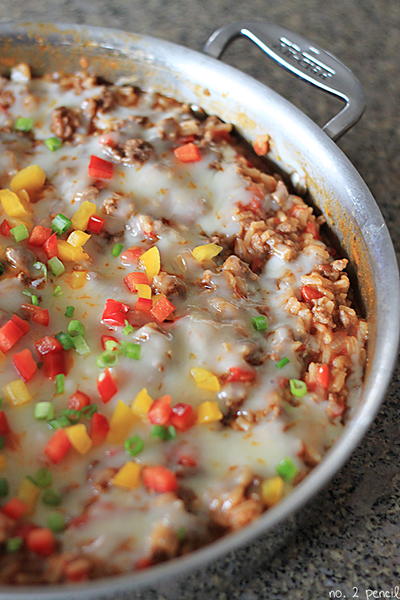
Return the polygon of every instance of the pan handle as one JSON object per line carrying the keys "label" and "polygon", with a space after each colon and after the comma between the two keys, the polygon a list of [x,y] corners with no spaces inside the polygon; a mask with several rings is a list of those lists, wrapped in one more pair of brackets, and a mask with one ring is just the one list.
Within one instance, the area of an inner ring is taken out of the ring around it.
{"label": "pan handle", "polygon": [[220,58],[225,49],[232,41],[240,36],[244,36],[258,46],[261,50],[282,67],[305,81],[344,101],[345,105],[323,128],[330,138],[337,140],[359,120],[365,109],[366,103],[363,89],[359,81],[352,72],[336,57],[299,35],[277,25],[264,22],[237,22],[224,26],[213,32],[207,41],[203,49],[205,53],[215,58]]}

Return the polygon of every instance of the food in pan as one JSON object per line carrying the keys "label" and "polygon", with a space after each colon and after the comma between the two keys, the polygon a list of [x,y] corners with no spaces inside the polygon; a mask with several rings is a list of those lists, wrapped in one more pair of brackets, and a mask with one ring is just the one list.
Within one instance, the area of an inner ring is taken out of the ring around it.
{"label": "food in pan", "polygon": [[320,236],[322,220],[302,198],[290,192],[281,177],[259,167],[271,144],[267,134],[254,140],[252,155],[242,146],[229,124],[153,91],[144,92],[128,84],[108,85],[85,69],[75,74],[52,73],[39,78],[31,77],[29,66],[21,63],[0,81],[0,243],[1,247],[0,314],[0,486],[1,582],[12,583],[71,582],[142,569],[191,551],[251,522],[286,496],[322,458],[341,433],[360,397],[366,353],[367,325],[352,306],[347,264]]}

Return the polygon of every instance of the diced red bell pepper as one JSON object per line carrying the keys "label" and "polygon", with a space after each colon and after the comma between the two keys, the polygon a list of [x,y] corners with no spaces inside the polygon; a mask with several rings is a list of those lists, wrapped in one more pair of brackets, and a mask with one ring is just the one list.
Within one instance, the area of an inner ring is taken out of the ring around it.
{"label": "diced red bell pepper", "polygon": [[154,564],[151,558],[144,557],[136,561],[134,567],[137,570],[143,570],[148,568]]}
{"label": "diced red bell pepper", "polygon": [[95,179],[112,179],[114,167],[113,163],[91,154],[88,168],[88,172],[89,176]]}
{"label": "diced red bell pepper", "polygon": [[56,233],[54,233],[44,242],[43,247],[48,259],[50,259],[54,257],[58,257],[57,237]]}
{"label": "diced red bell pepper", "polygon": [[196,414],[191,405],[184,403],[178,403],[173,406],[171,415],[170,422],[177,430],[183,432],[189,429],[195,424],[196,420]]}
{"label": "diced red bell pepper", "polygon": [[4,353],[8,352],[24,335],[25,333],[16,323],[14,319],[12,318],[3,325],[0,329],[0,351]]}
{"label": "diced red bell pepper", "polygon": [[329,388],[330,380],[330,369],[328,365],[326,364],[322,364],[318,367],[316,381],[315,383],[325,389],[325,390]]}
{"label": "diced red bell pepper", "polygon": [[319,240],[320,238],[319,233],[319,229],[317,223],[314,221],[309,221],[306,226],[305,229],[305,230],[307,233],[311,233],[314,239]]}
{"label": "diced red bell pepper", "polygon": [[68,409],[77,410],[78,411],[91,404],[91,398],[86,394],[80,390],[76,390],[76,392],[69,397],[67,405]]}
{"label": "diced red bell pepper", "polygon": [[126,266],[133,264],[138,264],[140,257],[145,251],[143,248],[137,247],[132,247],[123,251],[120,256],[120,260],[123,265]]}
{"label": "diced red bell pepper", "polygon": [[117,301],[113,299],[107,299],[104,310],[102,316],[102,322],[107,325],[112,326],[123,326],[125,323],[126,315],[130,308],[129,306],[121,302]]}
{"label": "diced red bell pepper", "polygon": [[115,337],[107,335],[102,335],[101,338],[101,345],[103,350],[106,350],[106,342],[108,341],[112,341],[116,343],[117,344],[119,344],[119,342]]}
{"label": "diced red bell pepper", "polygon": [[138,298],[134,306],[134,310],[136,311],[148,313],[151,311],[153,305],[151,299],[143,298]]}
{"label": "diced red bell pepper", "polygon": [[32,321],[45,326],[49,325],[50,318],[48,309],[45,309],[35,305],[23,303],[20,307],[31,316]]}
{"label": "diced red bell pepper", "polygon": [[35,345],[36,349],[40,356],[44,356],[52,353],[59,352],[63,350],[62,346],[58,339],[52,336],[44,336],[44,337],[36,341],[34,345]]}
{"label": "diced red bell pepper", "polygon": [[230,367],[229,370],[229,374],[224,381],[228,382],[253,382],[256,377],[256,371],[239,367]]}
{"label": "diced red bell pepper", "polygon": [[41,556],[45,557],[53,554],[56,548],[56,541],[53,532],[48,528],[38,528],[40,527],[34,529],[29,532],[26,538],[26,545],[29,550]]}
{"label": "diced red bell pepper", "polygon": [[301,289],[301,294],[304,300],[306,301],[310,301],[316,299],[322,298],[323,294],[313,287],[312,286],[304,285]]}
{"label": "diced red bell pepper", "polygon": [[108,420],[105,416],[99,413],[95,413],[92,417],[90,423],[90,436],[94,445],[98,445],[102,443],[105,439],[110,428]]}
{"label": "diced red bell pepper", "polygon": [[44,451],[46,455],[52,463],[57,464],[61,462],[65,457],[71,447],[71,444],[66,433],[64,429],[58,429],[52,436],[48,441],[45,447]]}
{"label": "diced red bell pepper", "polygon": [[10,235],[10,229],[12,228],[8,221],[5,218],[0,225],[0,235],[2,235],[6,237],[9,237]]}
{"label": "diced red bell pepper", "polygon": [[92,215],[89,219],[87,225],[86,230],[93,234],[100,234],[102,231],[104,227],[105,223],[105,219],[101,217],[96,215]]}
{"label": "diced red bell pepper", "polygon": [[50,228],[40,225],[36,225],[33,229],[31,233],[28,241],[30,245],[39,247],[43,245],[49,238],[52,234],[52,230]]}
{"label": "diced red bell pepper", "polygon": [[11,318],[11,319],[18,328],[22,331],[24,335],[30,331],[30,327],[29,323],[25,320],[19,317],[18,315],[14,314]]}
{"label": "diced red bell pepper", "polygon": [[178,464],[183,465],[181,466],[193,468],[197,467],[197,461],[193,456],[184,454],[178,458]]}
{"label": "diced red bell pepper", "polygon": [[28,511],[28,507],[25,502],[18,498],[19,497],[14,497],[7,501],[2,507],[2,512],[12,519],[17,520],[24,516]]}
{"label": "diced red bell pepper", "polygon": [[163,322],[175,311],[176,307],[170,302],[166,296],[162,295],[155,304],[154,303],[150,312],[158,322]]}
{"label": "diced red bell pepper", "polygon": [[106,368],[99,376],[97,382],[97,387],[98,391],[103,403],[108,403],[111,399],[118,391],[118,389],[110,370]]}
{"label": "diced red bell pepper", "polygon": [[172,471],[165,467],[161,466],[150,466],[148,467],[144,467],[142,473],[142,479],[145,486],[151,490],[160,493],[175,491],[178,487],[176,475]]}
{"label": "diced red bell pepper", "polygon": [[164,395],[154,401],[150,407],[147,415],[150,423],[158,425],[165,425],[169,424],[170,418],[172,413],[171,402],[172,398],[168,395]]}
{"label": "diced red bell pepper", "polygon": [[52,380],[59,374],[67,375],[66,357],[66,353],[62,350],[63,351],[53,352],[42,356],[43,368],[43,372],[46,377]]}
{"label": "diced red bell pepper", "polygon": [[137,289],[136,288],[136,284],[144,284],[149,285],[149,281],[146,273],[142,272],[132,272],[124,277],[124,282],[131,293],[136,293]]}
{"label": "diced red bell pepper", "polygon": [[180,162],[187,163],[196,162],[200,161],[202,157],[199,148],[195,144],[190,142],[178,147],[174,151],[175,156]]}
{"label": "diced red bell pepper", "polygon": [[66,579],[71,582],[79,582],[86,581],[89,577],[89,569],[90,569],[88,561],[84,558],[76,559],[65,565],[63,572]]}
{"label": "diced red bell pepper", "polygon": [[7,435],[11,431],[6,414],[4,411],[0,411],[0,435],[5,436],[3,435]]}
{"label": "diced red bell pepper", "polygon": [[20,352],[13,355],[13,362],[15,367],[20,375],[25,381],[29,381],[33,377],[37,370],[37,365],[32,356],[30,349],[25,349]]}

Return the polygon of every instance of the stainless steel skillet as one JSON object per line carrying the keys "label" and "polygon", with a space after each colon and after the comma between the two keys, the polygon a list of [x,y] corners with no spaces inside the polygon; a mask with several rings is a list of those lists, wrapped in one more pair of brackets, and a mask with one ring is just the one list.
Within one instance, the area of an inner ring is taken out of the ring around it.
{"label": "stainless steel skillet", "polygon": [[[399,276],[392,243],[379,209],[362,179],[346,157],[333,142],[358,120],[365,108],[361,86],[349,70],[331,55],[298,35],[267,23],[236,23],[214,32],[204,50],[214,58],[162,40],[109,29],[75,25],[33,24],[4,24],[0,26],[0,66],[3,71],[19,61],[29,62],[38,73],[50,70],[72,71],[79,68],[79,59],[86,57],[95,71],[109,80],[134,76],[136,83],[146,89],[151,88],[185,101],[200,105],[207,111],[235,124],[239,132],[250,142],[259,134],[268,132],[273,139],[271,159],[296,180],[306,184],[313,202],[321,209],[349,256],[357,276],[370,325],[369,363],[360,408],[348,423],[344,434],[317,468],[279,505],[246,528],[192,554],[140,573],[64,587],[0,588],[0,599],[23,598],[42,600],[49,598],[69,599],[75,597],[100,599],[148,585],[154,585],[163,579],[174,578],[191,569],[195,569],[262,534],[274,538],[290,524],[294,513],[324,485],[343,464],[364,435],[383,399],[396,360],[399,335]],[[322,129],[286,100],[258,81],[217,60],[226,45],[238,35],[247,37],[278,63],[296,75],[344,100],[345,108]]]}

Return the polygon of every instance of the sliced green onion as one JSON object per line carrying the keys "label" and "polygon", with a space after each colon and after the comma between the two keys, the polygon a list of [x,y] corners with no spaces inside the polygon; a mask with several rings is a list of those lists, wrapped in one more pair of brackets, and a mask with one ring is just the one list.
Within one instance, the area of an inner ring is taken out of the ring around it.
{"label": "sliced green onion", "polygon": [[141,437],[137,435],[135,435],[125,440],[124,445],[124,447],[127,453],[128,453],[132,456],[136,456],[137,455],[142,451],[144,447],[144,443]]}
{"label": "sliced green onion", "polygon": [[275,367],[279,369],[280,369],[287,365],[290,361],[287,357],[282,358],[282,359],[275,363]]}
{"label": "sliced green onion", "polygon": [[48,149],[53,152],[61,148],[63,144],[62,140],[55,136],[54,137],[50,137],[45,140],[44,142]]}
{"label": "sliced green onion", "polygon": [[65,381],[65,375],[62,373],[60,373],[55,376],[55,380],[56,394],[58,395],[64,393]]}
{"label": "sliced green onion", "polygon": [[20,242],[28,238],[29,236],[29,232],[25,224],[20,224],[10,229],[10,232],[14,238],[15,242]]}
{"label": "sliced green onion", "polygon": [[70,422],[75,423],[79,421],[81,414],[80,410],[74,409],[66,409],[62,412],[61,417],[66,417]]}
{"label": "sliced green onion", "polygon": [[290,379],[289,381],[290,387],[290,391],[292,395],[300,398],[304,396],[307,392],[307,388],[306,383],[300,380],[296,379]]}
{"label": "sliced green onion", "polygon": [[124,335],[128,335],[134,332],[134,329],[132,325],[126,320],[124,321],[125,325],[123,329],[122,328],[122,332]]}
{"label": "sliced green onion", "polygon": [[294,478],[298,471],[298,470],[292,459],[286,457],[280,461],[276,467],[276,473],[280,476],[286,481],[290,481]]}
{"label": "sliced green onion", "polygon": [[65,268],[64,265],[61,260],[57,257],[52,257],[52,258],[48,260],[48,265],[53,275],[57,277],[61,275],[65,272]]}
{"label": "sliced green onion", "polygon": [[53,296],[55,297],[59,297],[63,295],[63,291],[60,285],[56,285],[54,288],[53,292]]}
{"label": "sliced green onion", "polygon": [[30,478],[36,486],[43,489],[49,487],[52,483],[52,474],[47,468],[43,467],[37,470],[35,474],[31,477]]}
{"label": "sliced green onion", "polygon": [[176,534],[179,541],[183,541],[186,537],[187,532],[185,527],[180,527],[176,530]]}
{"label": "sliced green onion", "polygon": [[34,294],[29,290],[25,289],[27,290],[23,290],[22,293],[23,294],[30,298],[31,304],[37,306],[39,305],[39,300],[38,296]]}
{"label": "sliced green onion", "polygon": [[60,235],[65,233],[71,228],[72,224],[71,220],[67,217],[61,213],[59,213],[53,218],[52,223],[52,229],[56,234]]}
{"label": "sliced green onion", "polygon": [[112,367],[113,366],[117,363],[118,359],[118,353],[114,351],[112,351],[106,350],[97,357],[96,362],[97,366],[100,368]]}
{"label": "sliced green onion", "polygon": [[70,426],[71,424],[70,420],[64,415],[61,415],[61,416],[55,419],[50,420],[48,423],[51,428],[56,430]]}
{"label": "sliced green onion", "polygon": [[105,350],[109,352],[114,352],[119,348],[120,344],[114,340],[106,340],[105,343]]}
{"label": "sliced green onion", "polygon": [[4,274],[5,270],[5,266],[1,261],[0,263],[0,276]]}
{"label": "sliced green onion", "polygon": [[251,321],[254,329],[258,331],[263,332],[267,330],[268,328],[268,321],[266,317],[262,315],[252,317]]}
{"label": "sliced green onion", "polygon": [[90,348],[85,339],[82,335],[77,335],[72,338],[76,352],[81,355],[86,355],[90,353]]}
{"label": "sliced green onion", "polygon": [[98,411],[98,408],[96,404],[91,404],[89,405],[84,407],[79,411],[81,415],[85,417],[90,418]]}
{"label": "sliced green onion", "polygon": [[69,305],[68,307],[67,305],[64,315],[65,317],[70,318],[73,316],[75,308],[74,306]]}
{"label": "sliced green onion", "polygon": [[8,480],[5,478],[0,478],[0,497],[4,497],[8,495],[9,491],[9,487]]}
{"label": "sliced green onion", "polygon": [[74,345],[72,337],[68,334],[63,332],[61,332],[55,335],[55,336],[61,344],[62,345],[64,350],[68,350],[74,348]]}
{"label": "sliced green onion", "polygon": [[18,551],[21,547],[23,543],[23,538],[19,536],[16,536],[11,538],[7,539],[6,544],[6,548],[7,552],[14,552]]}
{"label": "sliced green onion", "polygon": [[60,494],[54,490],[50,489],[46,489],[43,494],[42,497],[42,502],[47,505],[50,506],[58,506],[62,503],[62,498]]}
{"label": "sliced green onion", "polygon": [[2,450],[4,448],[5,444],[5,439],[3,435],[1,435],[0,438],[0,450]]}
{"label": "sliced green onion", "polygon": [[164,441],[166,441],[177,438],[176,437],[176,432],[175,427],[171,426],[167,427],[160,425],[154,425],[152,428],[151,433],[152,437],[155,437],[160,439]]}
{"label": "sliced green onion", "polygon": [[44,278],[47,279],[47,266],[43,263],[39,261],[36,261],[33,265],[34,268],[40,271],[42,271],[43,275]]}
{"label": "sliced green onion", "polygon": [[15,130],[24,132],[28,132],[32,130],[34,123],[33,119],[31,118],[24,117],[20,117],[15,120],[14,127]]}
{"label": "sliced green onion", "polygon": [[39,420],[50,420],[54,418],[54,405],[50,402],[47,401],[43,402],[39,402],[35,405],[34,412],[34,417]]}
{"label": "sliced green onion", "polygon": [[171,440],[176,438],[176,430],[174,426],[170,425],[167,429],[167,440]]}
{"label": "sliced green onion", "polygon": [[47,524],[50,529],[54,532],[56,533],[60,532],[64,530],[66,525],[64,516],[60,513],[51,513],[48,517]]}
{"label": "sliced green onion", "polygon": [[112,249],[112,256],[117,257],[121,254],[123,248],[123,244],[122,243],[118,243],[114,245]]}
{"label": "sliced green onion", "polygon": [[68,333],[72,336],[76,336],[79,335],[83,336],[85,332],[85,330],[84,326],[81,321],[74,319],[69,322],[67,329]]}
{"label": "sliced green onion", "polygon": [[136,360],[139,360],[141,355],[141,345],[137,343],[131,342],[122,342],[120,348],[121,353],[129,358]]}

